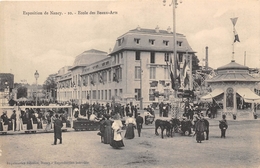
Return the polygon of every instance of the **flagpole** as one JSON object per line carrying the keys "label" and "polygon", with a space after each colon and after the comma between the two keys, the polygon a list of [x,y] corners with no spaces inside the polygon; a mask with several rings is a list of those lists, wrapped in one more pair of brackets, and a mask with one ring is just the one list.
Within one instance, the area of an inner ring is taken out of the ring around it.
{"label": "flagpole", "polygon": [[[234,61],[234,52],[235,54],[234,50],[234,46],[235,40],[233,40],[232,49],[232,61]],[[234,36],[232,37],[235,37],[235,27],[233,23],[233,32]]]}
{"label": "flagpole", "polygon": [[[176,81],[177,73],[177,66],[176,62],[177,58],[175,57],[177,57],[176,46],[176,15],[175,17],[176,13],[175,11],[176,5],[176,0],[174,0],[172,1],[173,5],[172,4],[173,8],[173,52],[174,68],[174,78]],[[176,99],[177,95],[177,91],[174,92],[174,96]]]}
{"label": "flagpole", "polygon": [[234,44],[236,41],[240,42],[237,34],[236,33],[235,26],[238,18],[237,17],[235,18],[231,18],[231,21],[233,25],[233,35],[234,39],[232,45],[232,61],[234,61],[234,55],[235,53],[234,48]]}

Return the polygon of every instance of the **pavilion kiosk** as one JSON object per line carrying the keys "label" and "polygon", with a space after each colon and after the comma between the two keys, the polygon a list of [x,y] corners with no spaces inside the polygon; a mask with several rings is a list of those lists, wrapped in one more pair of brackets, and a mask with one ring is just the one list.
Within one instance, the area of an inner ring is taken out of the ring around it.
{"label": "pavilion kiosk", "polygon": [[225,114],[228,116],[233,116],[233,119],[236,119],[236,117],[247,118],[253,118],[256,109],[254,108],[256,103],[260,102],[260,97],[254,91],[260,81],[259,79],[255,78],[249,74],[249,67],[241,65],[232,60],[230,63],[224,66],[217,68],[217,75],[210,79],[206,80],[206,81],[213,91],[201,97],[201,101],[207,102],[211,102],[221,104],[222,109],[217,112],[221,112],[221,114]]}

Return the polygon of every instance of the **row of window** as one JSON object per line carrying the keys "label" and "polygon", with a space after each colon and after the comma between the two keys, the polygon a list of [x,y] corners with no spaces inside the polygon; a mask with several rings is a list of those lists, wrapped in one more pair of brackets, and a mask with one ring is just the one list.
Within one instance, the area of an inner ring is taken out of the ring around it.
{"label": "row of window", "polygon": [[[135,66],[135,79],[141,79],[141,67],[139,66]],[[152,79],[156,79],[156,67],[150,67],[150,69],[149,74],[150,72],[149,78]],[[169,72],[169,71],[168,67],[165,67],[164,70],[164,79],[170,79]]]}
{"label": "row of window", "polygon": [[[124,38],[119,39],[117,40],[118,44],[118,46],[121,46],[124,41]],[[154,45],[156,40],[154,39],[149,39],[148,41],[150,45]],[[140,44],[141,39],[139,38],[134,38],[134,42],[137,44]],[[166,46],[170,45],[169,44],[169,40],[163,40],[163,44]],[[182,41],[178,41],[176,42],[178,46],[182,46],[183,41],[182,43]]]}
{"label": "row of window", "polygon": [[[155,52],[150,52],[150,63],[155,63]],[[140,51],[136,51],[135,54],[135,60],[138,61],[141,59],[141,53]],[[183,62],[183,53],[177,53],[177,56],[179,57],[177,57],[179,62]],[[164,60],[168,62],[169,60],[170,62],[170,53],[165,53]]]}
{"label": "row of window", "polygon": [[[78,90],[78,95],[76,95],[77,92],[74,92],[74,98],[80,99],[80,98],[84,99],[101,100],[112,100],[112,93],[111,89],[107,90],[98,90],[86,91],[82,91],[82,95],[80,95],[80,90],[79,92]],[[60,92],[58,96],[59,97],[67,98],[68,99],[72,99],[72,92]],[[155,101],[155,97],[154,92],[155,94],[156,89],[149,89],[149,101]],[[135,99],[136,101],[140,101],[141,97],[141,89],[136,88],[134,91],[135,91]],[[117,96],[122,96],[123,94],[123,89],[114,89],[114,95]],[[166,98],[167,96],[168,91],[169,93],[169,89],[164,89],[164,94]]]}

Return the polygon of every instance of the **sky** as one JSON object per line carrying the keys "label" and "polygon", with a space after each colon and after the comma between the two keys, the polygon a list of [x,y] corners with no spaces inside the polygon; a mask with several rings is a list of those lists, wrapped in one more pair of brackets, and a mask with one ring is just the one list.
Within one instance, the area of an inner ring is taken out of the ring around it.
{"label": "sky", "polygon": [[[21,1],[0,1],[0,73],[10,73],[14,74],[14,80],[19,83],[22,80],[26,80],[30,84],[36,83],[34,76],[36,69],[39,73],[38,84],[43,84],[49,75],[56,73],[63,67],[73,65],[75,57],[83,52],[91,49],[95,49],[107,52],[114,47],[117,38],[127,32],[140,26],[142,28],[154,29],[158,26],[160,29],[165,30],[169,27],[173,28],[173,11],[170,5],[171,1],[167,0],[165,4],[160,0],[105,0],[101,1],[48,1],[44,2],[34,1],[29,1],[25,2]],[[234,44],[234,49],[235,53],[234,58],[237,63],[253,68],[260,68],[260,0],[182,0],[181,4],[179,0],[176,10],[176,32],[185,35],[190,45],[200,60],[200,65],[205,65],[205,47],[208,46],[209,60],[209,67],[216,68],[228,64],[232,58],[232,46],[234,38],[233,29],[233,25],[230,18],[238,17],[235,28],[241,41]],[[113,11],[114,14],[99,15],[96,11],[105,12]],[[62,12],[62,16],[50,14],[50,11],[57,12]],[[42,15],[27,15],[28,12],[42,13]],[[86,15],[79,15],[78,11],[89,13]],[[90,14],[91,11],[96,14]],[[70,16],[68,12],[73,13]],[[45,10],[48,14],[44,14]]]}

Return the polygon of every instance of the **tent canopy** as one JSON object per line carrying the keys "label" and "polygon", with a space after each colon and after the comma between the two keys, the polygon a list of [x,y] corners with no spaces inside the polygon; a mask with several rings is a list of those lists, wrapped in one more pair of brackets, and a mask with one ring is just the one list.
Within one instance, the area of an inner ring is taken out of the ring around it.
{"label": "tent canopy", "polygon": [[249,103],[256,102],[260,102],[260,96],[259,96],[252,91],[248,88],[239,88],[237,91],[237,92],[244,100],[244,101]]}
{"label": "tent canopy", "polygon": [[205,101],[208,102],[206,101],[210,102],[213,100],[211,99],[223,93],[224,92],[223,89],[217,88],[215,89],[211,92],[206,95],[201,97],[201,101]]}

